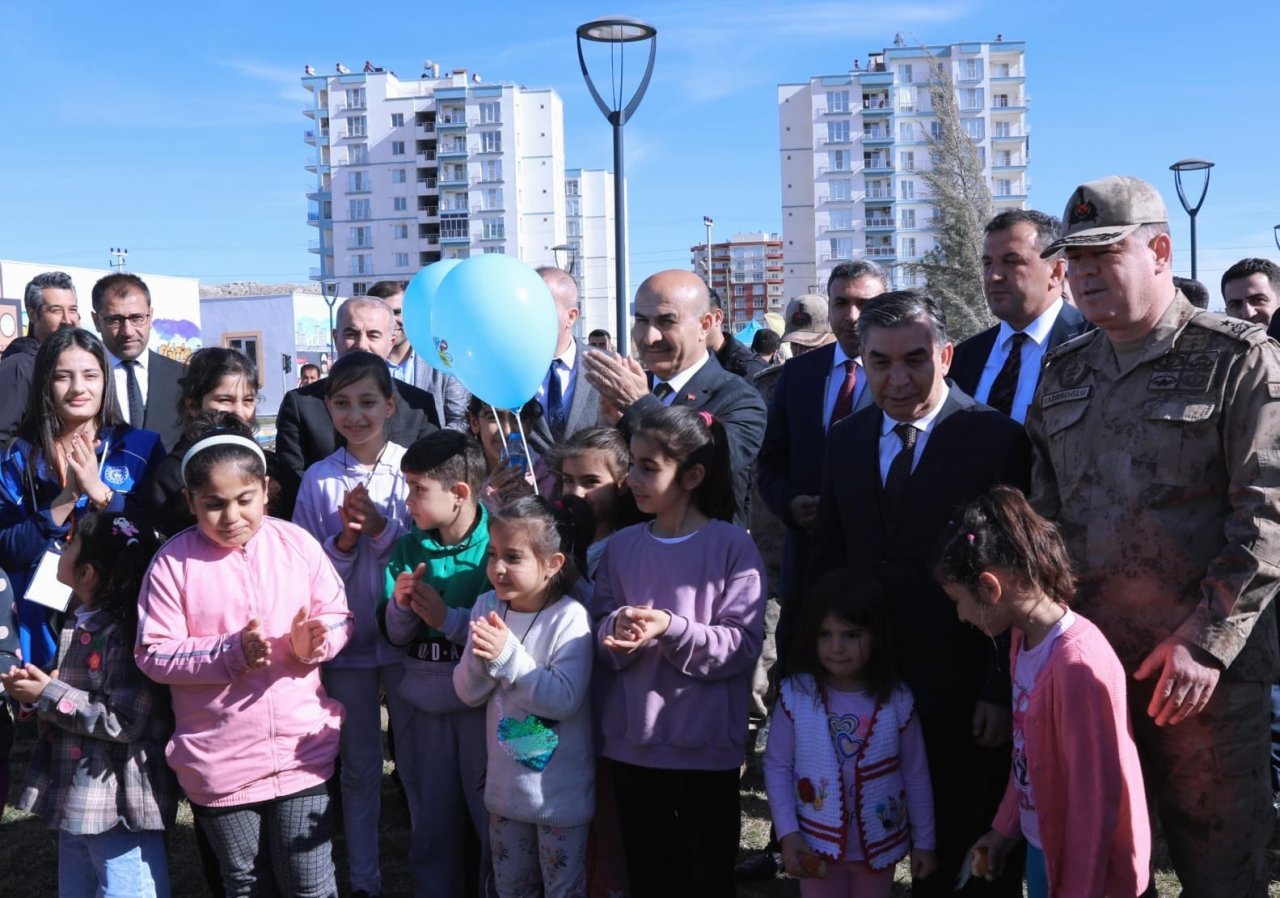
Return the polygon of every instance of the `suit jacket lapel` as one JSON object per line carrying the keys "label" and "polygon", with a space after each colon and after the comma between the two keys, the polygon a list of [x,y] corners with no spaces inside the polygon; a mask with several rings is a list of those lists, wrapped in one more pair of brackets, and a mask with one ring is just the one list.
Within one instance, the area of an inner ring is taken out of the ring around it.
{"label": "suit jacket lapel", "polygon": [[812,428],[805,427],[804,432],[827,434],[827,423],[824,417],[827,383],[834,360],[834,343],[815,349],[812,353],[815,359],[812,364],[813,382],[800,385],[800,396],[797,411],[801,421],[814,422]]}
{"label": "suit jacket lapel", "polygon": [[574,366],[571,371],[572,397],[566,420],[565,432],[570,434],[594,423],[598,419],[599,399],[595,390],[585,376],[580,376],[582,371],[582,354],[590,348],[579,342]]}
{"label": "suit jacket lapel", "polygon": [[961,423],[960,419],[951,420],[955,413],[976,404],[971,398],[957,387],[952,386],[925,444],[918,462],[907,482],[899,507],[892,510],[890,526],[895,530],[912,519],[911,509],[930,491],[935,480],[946,473],[951,463],[949,451],[957,442],[956,435],[952,431]]}

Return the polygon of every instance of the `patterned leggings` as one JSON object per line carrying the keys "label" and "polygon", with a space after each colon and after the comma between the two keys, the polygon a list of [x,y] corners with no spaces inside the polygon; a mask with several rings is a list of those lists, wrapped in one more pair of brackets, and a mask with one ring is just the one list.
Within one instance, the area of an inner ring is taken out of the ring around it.
{"label": "patterned leggings", "polygon": [[572,827],[554,827],[525,823],[490,814],[490,836],[496,885],[501,898],[534,898],[543,894],[548,898],[579,898],[586,895],[586,860],[589,824]]}
{"label": "patterned leggings", "polygon": [[197,824],[203,828],[218,859],[226,895],[230,898],[257,898],[281,894],[297,898],[337,898],[337,886],[331,851],[331,838],[335,816],[324,785],[297,794],[254,804],[223,808],[213,808],[191,805]]}

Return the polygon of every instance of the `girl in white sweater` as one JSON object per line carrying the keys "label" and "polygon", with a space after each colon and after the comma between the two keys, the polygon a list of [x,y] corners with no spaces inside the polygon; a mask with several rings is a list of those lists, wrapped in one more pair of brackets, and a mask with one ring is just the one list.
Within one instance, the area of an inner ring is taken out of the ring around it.
{"label": "girl in white sweater", "polygon": [[454,670],[454,684],[460,699],[474,706],[487,703],[488,760],[485,799],[490,815],[490,830],[496,887],[501,896],[537,894],[540,888],[547,897],[584,895],[588,828],[595,808],[589,694],[593,641],[588,610],[568,595],[580,566],[573,547],[587,547],[593,529],[589,507],[572,497],[553,505],[535,496],[515,500],[490,517],[488,575],[495,590],[480,596],[474,605],[464,658]]}

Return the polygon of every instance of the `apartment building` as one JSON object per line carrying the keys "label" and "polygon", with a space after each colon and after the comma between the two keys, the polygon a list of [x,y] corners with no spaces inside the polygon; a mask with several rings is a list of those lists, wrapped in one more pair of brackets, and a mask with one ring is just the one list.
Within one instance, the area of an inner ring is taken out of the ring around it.
{"label": "apartment building", "polygon": [[752,232],[732,235],[726,242],[711,242],[709,255],[706,243],[691,247],[693,270],[701,275],[720,295],[726,315],[726,329],[735,331],[769,311],[783,312],[787,296],[784,292],[783,263],[784,258],[783,239],[777,233]]}
{"label": "apartment building", "polygon": [[583,339],[594,329],[606,329],[617,339],[615,296],[615,223],[613,174],[604,170],[569,169],[565,174],[565,193],[567,258],[557,252],[558,264],[571,272],[578,286],[581,312],[577,329],[579,337]]}
{"label": "apartment building", "polygon": [[359,74],[340,66],[334,75],[308,74],[301,80],[311,99],[302,112],[311,122],[303,137],[312,150],[305,166],[315,176],[308,188],[308,223],[318,230],[309,247],[320,263],[310,269],[310,277],[341,296],[362,295],[373,282],[386,279],[407,280],[422,267],[443,258],[464,258],[476,253],[507,253],[531,265],[556,264],[553,247],[565,243],[565,180],[562,100],[554,90],[487,82],[461,68],[442,75],[437,65],[428,63],[420,78],[402,80],[393,72],[367,64]]}
{"label": "apartment building", "polygon": [[930,166],[929,134],[938,132],[930,98],[930,57],[948,68],[954,83],[962,124],[974,144],[990,185],[995,211],[1027,207],[1029,134],[1024,42],[1001,40],[912,48],[899,35],[893,46],[872,52],[844,74],[812,76],[808,81],[778,86],[781,168],[784,271],[783,292],[788,298],[811,290],[823,291],[832,267],[844,260],[867,258],[891,268],[896,286],[916,286],[918,281],[902,265],[919,260],[935,245],[930,196],[919,173]]}

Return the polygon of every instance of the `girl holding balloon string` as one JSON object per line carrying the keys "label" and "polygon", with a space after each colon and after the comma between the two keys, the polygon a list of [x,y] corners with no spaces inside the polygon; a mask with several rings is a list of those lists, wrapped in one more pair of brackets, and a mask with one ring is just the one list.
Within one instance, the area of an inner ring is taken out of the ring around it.
{"label": "girl holding balloon string", "polygon": [[529,432],[530,425],[541,413],[541,407],[536,399],[526,403],[520,411],[519,420],[514,412],[487,405],[478,396],[472,396],[467,412],[469,433],[479,442],[485,457],[487,475],[480,492],[480,500],[491,513],[510,500],[535,493],[544,496],[553,496],[556,485],[556,474],[545,459],[531,448],[522,437]]}

